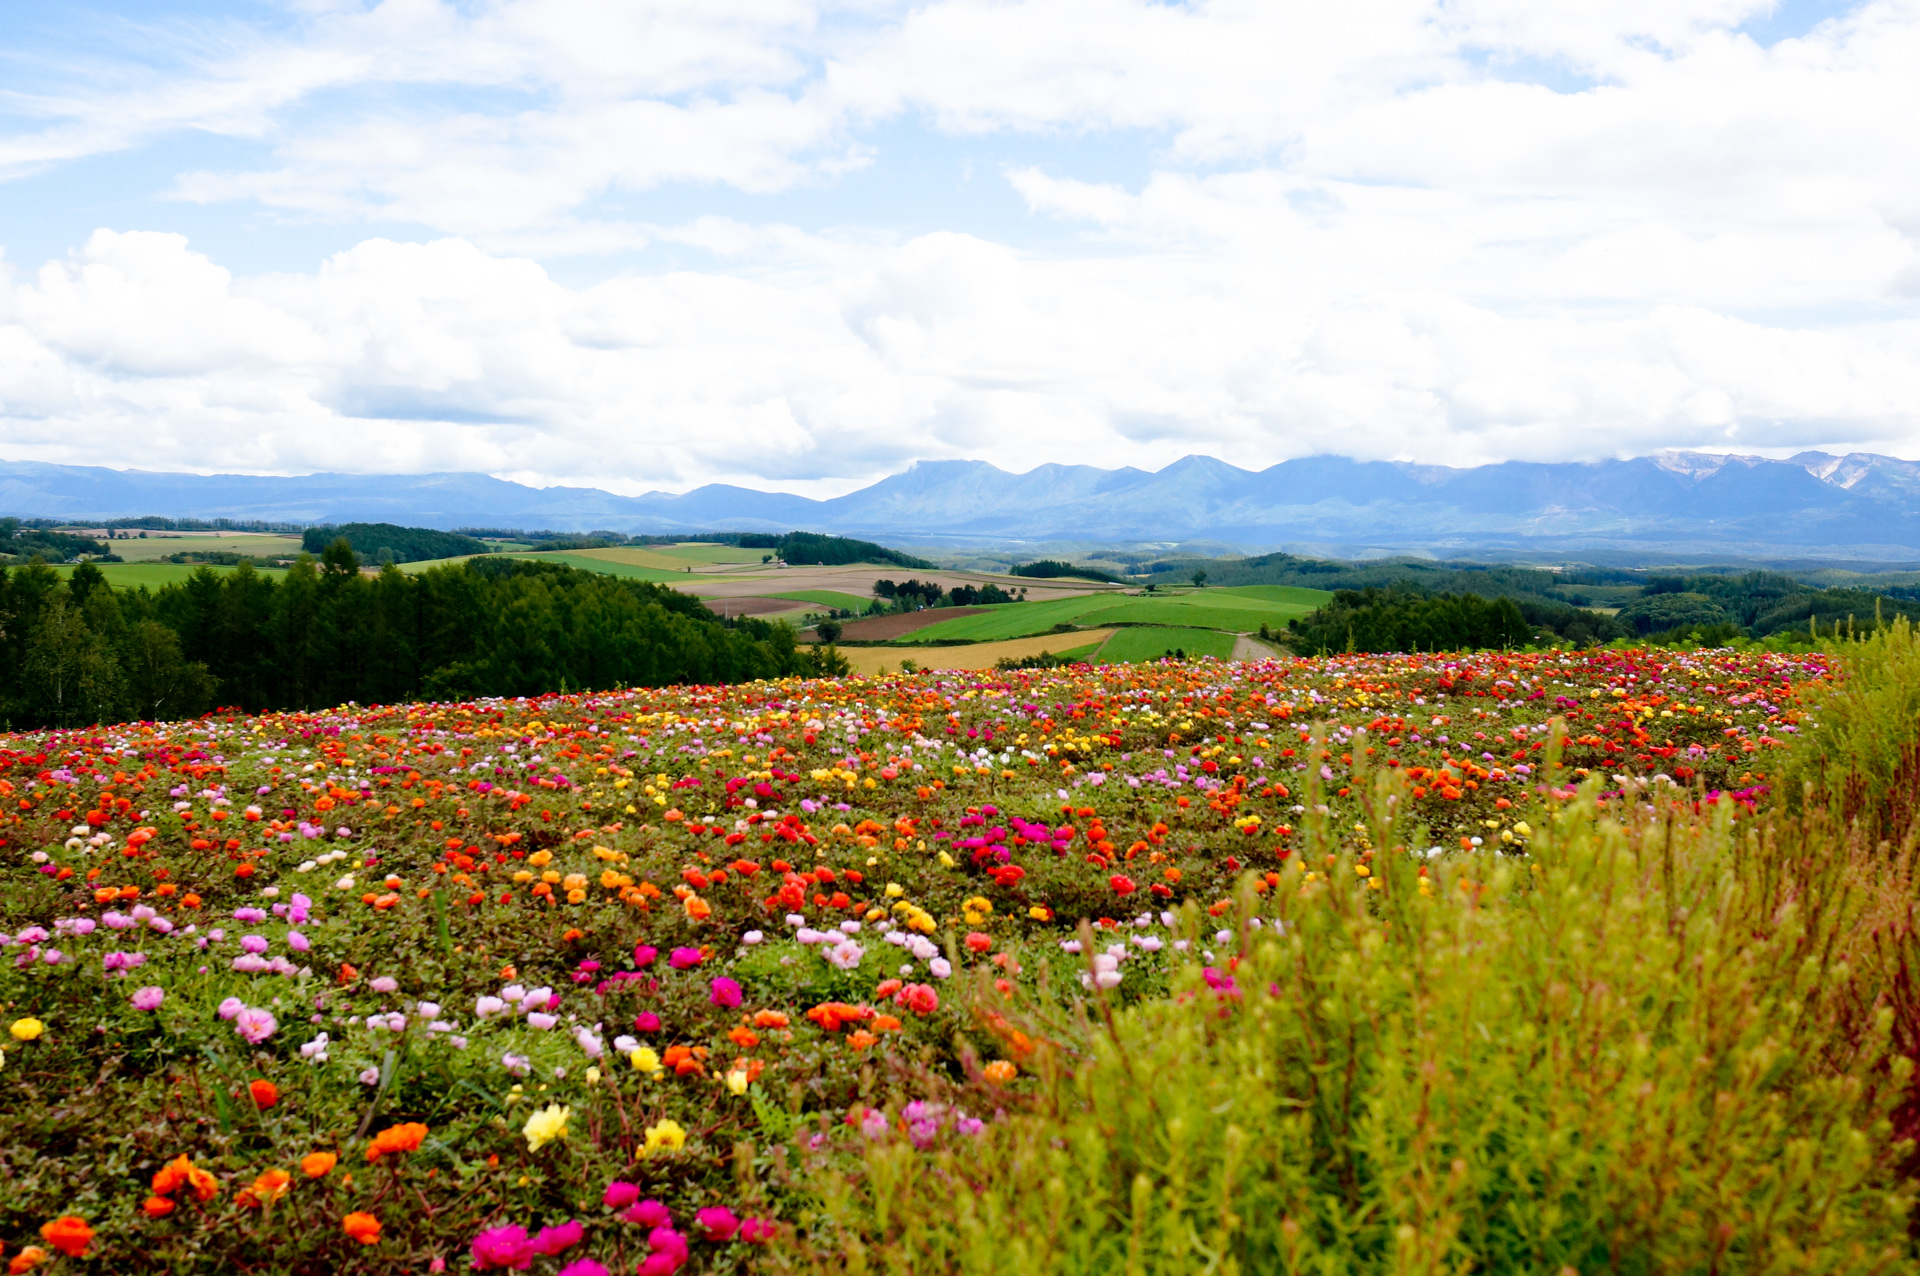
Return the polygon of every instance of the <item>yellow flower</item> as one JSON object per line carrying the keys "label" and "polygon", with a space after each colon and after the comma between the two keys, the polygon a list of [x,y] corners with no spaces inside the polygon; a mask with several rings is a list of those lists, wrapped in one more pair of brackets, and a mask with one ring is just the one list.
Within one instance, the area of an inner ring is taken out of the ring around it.
{"label": "yellow flower", "polygon": [[599,1084],[602,1078],[602,1073],[598,1067],[590,1066],[586,1071],[584,1075],[586,1083],[591,1087]]}
{"label": "yellow flower", "polygon": [[15,1021],[11,1026],[11,1034],[15,1039],[23,1042],[35,1040],[41,1036],[44,1030],[44,1024],[38,1019],[27,1017]]}
{"label": "yellow flower", "polygon": [[645,1131],[645,1143],[642,1151],[643,1155],[660,1151],[669,1152],[677,1151],[684,1147],[686,1139],[686,1132],[682,1126],[670,1119],[664,1119],[656,1125],[647,1127]]}
{"label": "yellow flower", "polygon": [[522,1131],[529,1142],[529,1151],[537,1151],[546,1144],[566,1138],[570,1109],[557,1104],[553,1104],[544,1109],[538,1109],[531,1113]]}
{"label": "yellow flower", "polygon": [[746,1071],[742,1068],[737,1068],[725,1074],[725,1082],[730,1092],[737,1096],[742,1095],[746,1092],[749,1083]]}
{"label": "yellow flower", "polygon": [[635,1069],[651,1076],[658,1076],[663,1069],[657,1052],[650,1047],[642,1046],[632,1052],[630,1058]]}

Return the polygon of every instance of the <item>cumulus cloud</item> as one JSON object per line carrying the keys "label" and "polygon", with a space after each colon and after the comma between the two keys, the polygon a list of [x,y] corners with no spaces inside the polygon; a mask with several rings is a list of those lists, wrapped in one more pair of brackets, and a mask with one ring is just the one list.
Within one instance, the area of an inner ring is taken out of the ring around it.
{"label": "cumulus cloud", "polygon": [[[855,484],[917,457],[980,456],[1017,469],[1059,459],[1156,466],[1196,450],[1252,465],[1317,451],[1450,462],[1587,457],[1676,447],[1920,449],[1920,161],[1901,133],[1920,110],[1920,0],[1870,0],[1765,48],[1739,29],[1770,10],[1761,0],[1366,0],[1331,7],[1222,0],[654,0],[309,0],[272,28],[205,22],[165,27],[164,56],[102,77],[48,56],[35,89],[7,99],[0,176],[201,135],[252,141],[177,167],[168,198],[311,223],[420,227],[422,243],[375,238],[285,273],[233,275],[220,242],[77,223],[70,255],[0,277],[0,415],[11,455],[175,469],[472,470],[638,491],[715,479]],[[954,139],[1042,139],[1054,158],[989,172],[1055,233],[1030,241],[961,224],[906,233],[883,201],[801,229],[784,216],[783,194],[832,189],[850,169],[891,163],[887,128],[903,121]],[[609,208],[607,198],[671,189],[697,208],[703,192],[750,192],[767,213],[651,220]],[[1144,176],[1076,172],[1075,141],[1124,138],[1146,159]],[[687,257],[645,270],[591,260],[648,246]]]}

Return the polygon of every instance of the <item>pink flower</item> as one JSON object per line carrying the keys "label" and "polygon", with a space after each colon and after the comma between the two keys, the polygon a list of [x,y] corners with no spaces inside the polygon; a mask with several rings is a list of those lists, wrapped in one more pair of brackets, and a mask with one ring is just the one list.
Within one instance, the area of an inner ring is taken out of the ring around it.
{"label": "pink flower", "polygon": [[560,1269],[558,1276],[610,1276],[608,1269],[602,1264],[591,1258],[581,1258]]}
{"label": "pink flower", "polygon": [[639,1189],[637,1185],[625,1181],[615,1180],[607,1185],[603,1195],[603,1204],[610,1209],[624,1209],[633,1204],[639,1198]]}
{"label": "pink flower", "polygon": [[670,1228],[660,1227],[650,1233],[648,1240],[651,1253],[638,1267],[639,1276],[669,1276],[687,1262],[688,1249],[684,1238]]}
{"label": "pink flower", "polygon": [[635,1205],[622,1216],[628,1221],[652,1229],[669,1227],[671,1223],[671,1212],[658,1200],[648,1199]]}
{"label": "pink flower", "polygon": [[143,1011],[154,1011],[160,1008],[166,998],[164,990],[156,986],[147,986],[139,989],[132,995],[131,1002],[134,1008]]}
{"label": "pink flower", "polygon": [[277,1021],[271,1013],[264,1009],[247,1007],[241,1010],[234,1018],[235,1029],[242,1038],[252,1045],[258,1045],[272,1035],[277,1028]]}
{"label": "pink flower", "polygon": [[740,1221],[728,1207],[708,1207],[697,1211],[696,1222],[706,1239],[720,1243],[730,1241],[740,1227]]}
{"label": "pink flower", "polygon": [[762,1245],[771,1243],[777,1235],[777,1226],[773,1220],[758,1217],[745,1220],[741,1227],[740,1238],[750,1244]]}
{"label": "pink flower", "polygon": [[703,959],[699,949],[684,946],[675,948],[670,955],[669,963],[672,968],[682,970],[691,968],[700,964]]}
{"label": "pink flower", "polygon": [[217,1008],[217,1013],[222,1020],[233,1020],[246,1006],[239,998],[230,996],[222,1001]]}
{"label": "pink flower", "polygon": [[895,996],[896,1003],[911,1009],[914,1013],[924,1016],[938,1009],[940,1003],[937,992],[929,985],[921,984],[911,984],[904,987]]}
{"label": "pink flower", "polygon": [[571,1220],[564,1225],[543,1227],[532,1243],[533,1249],[542,1255],[553,1256],[584,1240],[584,1228],[578,1220]]}
{"label": "pink flower", "polygon": [[736,1008],[742,1004],[743,997],[740,985],[730,978],[722,976],[711,980],[709,999],[712,1004],[718,1007],[728,1009]]}
{"label": "pink flower", "polygon": [[638,945],[634,950],[633,958],[636,968],[643,968],[651,964],[658,956],[657,949],[649,945]]}
{"label": "pink flower", "polygon": [[652,1012],[642,1012],[635,1017],[634,1025],[637,1031],[650,1033],[660,1031],[661,1021],[658,1015]]}
{"label": "pink flower", "polygon": [[480,1269],[496,1267],[526,1270],[530,1268],[536,1249],[524,1229],[514,1224],[481,1231],[471,1243],[474,1267]]}

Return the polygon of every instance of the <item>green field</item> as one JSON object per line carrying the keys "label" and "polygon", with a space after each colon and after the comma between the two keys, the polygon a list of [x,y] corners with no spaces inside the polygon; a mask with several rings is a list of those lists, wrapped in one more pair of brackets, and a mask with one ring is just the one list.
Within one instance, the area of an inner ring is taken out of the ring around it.
{"label": "green field", "polygon": [[1055,624],[1068,623],[1091,628],[1113,624],[1177,626],[1194,629],[1216,629],[1231,633],[1257,630],[1262,623],[1283,626],[1288,618],[1306,615],[1332,596],[1321,591],[1283,587],[1269,587],[1278,597],[1267,597],[1268,588],[1256,587],[1254,591],[1212,590],[1157,596],[1094,594],[1047,601],[996,605],[988,611],[942,622],[913,633],[911,643],[964,640],[985,641],[1023,637],[1048,632]]}
{"label": "green field", "polygon": [[[152,588],[187,581],[200,565],[156,562],[134,562],[130,563],[95,563],[110,585],[116,589],[130,589],[144,586]],[[260,574],[277,579],[285,575],[284,569],[262,569]],[[72,573],[73,565],[54,565],[54,569],[64,575]],[[224,574],[237,569],[223,566],[210,566],[209,570]]]}
{"label": "green field", "polygon": [[775,598],[810,603],[825,607],[859,611],[864,610],[872,600],[841,592],[826,590],[805,590],[766,595]]}
{"label": "green field", "polygon": [[621,551],[586,551],[582,552],[558,552],[514,553],[505,556],[529,561],[560,563],[581,570],[659,583],[686,583],[690,575],[683,570],[678,571],[597,556],[605,553]]}
{"label": "green field", "polygon": [[300,537],[269,535],[208,535],[204,536],[150,536],[146,539],[116,539],[110,542],[111,551],[130,562],[157,560],[176,553],[230,552],[259,557],[295,557],[301,552],[302,544]]}
{"label": "green field", "polygon": [[689,543],[680,545],[647,547],[647,551],[669,560],[698,564],[718,564],[759,565],[764,557],[773,553],[770,549],[744,548],[722,544]]}
{"label": "green field", "polygon": [[1099,651],[1098,660],[1103,663],[1118,663],[1155,660],[1176,649],[1184,651],[1186,657],[1211,656],[1224,659],[1231,656],[1236,640],[1234,634],[1215,629],[1158,627],[1132,627],[1118,630]]}

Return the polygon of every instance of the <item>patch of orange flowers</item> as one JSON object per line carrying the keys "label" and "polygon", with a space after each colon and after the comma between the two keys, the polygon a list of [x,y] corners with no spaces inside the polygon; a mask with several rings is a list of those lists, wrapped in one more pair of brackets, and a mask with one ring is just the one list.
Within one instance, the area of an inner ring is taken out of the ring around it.
{"label": "patch of orange flowers", "polygon": [[366,1152],[367,1162],[377,1162],[390,1153],[411,1152],[417,1150],[429,1132],[426,1125],[419,1123],[407,1123],[387,1128],[376,1135]]}

